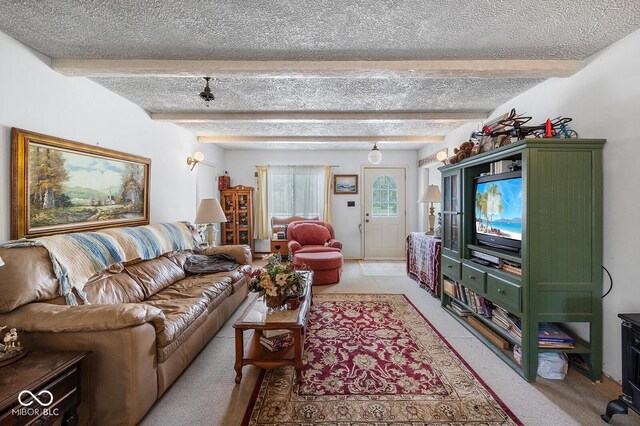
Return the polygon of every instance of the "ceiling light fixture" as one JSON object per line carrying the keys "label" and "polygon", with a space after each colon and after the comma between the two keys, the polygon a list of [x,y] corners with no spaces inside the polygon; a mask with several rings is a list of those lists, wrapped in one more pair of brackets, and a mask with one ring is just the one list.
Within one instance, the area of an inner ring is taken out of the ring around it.
{"label": "ceiling light fixture", "polygon": [[215,98],[211,91],[209,84],[210,79],[211,81],[211,77],[204,77],[206,84],[203,90],[199,95],[205,102],[205,106],[208,107],[210,106],[210,102],[214,100]]}
{"label": "ceiling light fixture", "polygon": [[374,145],[373,149],[369,152],[368,157],[369,162],[373,164],[379,164],[382,160],[382,155],[381,151],[377,148],[377,143],[374,143]]}

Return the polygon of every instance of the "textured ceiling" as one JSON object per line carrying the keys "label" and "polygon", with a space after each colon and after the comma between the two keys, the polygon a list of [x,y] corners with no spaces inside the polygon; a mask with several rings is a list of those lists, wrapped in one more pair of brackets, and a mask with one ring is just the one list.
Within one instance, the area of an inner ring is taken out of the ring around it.
{"label": "textured ceiling", "polygon": [[[53,59],[152,59],[278,61],[376,61],[491,60],[508,68],[508,60],[583,60],[640,27],[640,0],[510,0],[383,0],[338,2],[333,0],[224,0],[128,0],[4,0],[0,2],[0,30]],[[544,78],[507,78],[498,74],[482,78],[430,76],[387,73],[332,73],[324,75],[285,72],[268,75],[233,73],[218,75],[212,86],[216,99],[208,109],[197,96],[204,84],[200,78],[139,75],[92,78],[98,83],[154,113],[253,112],[431,112],[438,111],[487,112],[541,82]],[[273,137],[274,143],[234,141],[220,144],[226,148],[340,149],[345,148],[370,149],[369,142],[277,142],[277,136],[443,136],[466,121],[411,120],[349,121],[273,121],[241,120],[176,123],[199,135]],[[382,143],[383,148],[414,149],[423,145],[407,141]]]}
{"label": "textured ceiling", "polygon": [[539,83],[540,79],[515,79],[425,78],[218,78],[211,86],[216,99],[207,110],[197,95],[204,88],[204,80],[196,78],[113,77],[109,78],[94,78],[98,83],[138,104],[150,112],[253,111],[433,111],[440,110],[487,111]]}
{"label": "textured ceiling", "polygon": [[469,59],[502,59],[530,58],[583,59],[628,34],[639,26],[640,4],[639,0],[546,0],[533,2],[529,0],[412,0],[354,0],[346,1],[324,0],[223,0],[169,0],[3,0],[0,4],[0,29],[52,58],[115,58],[296,60]]}

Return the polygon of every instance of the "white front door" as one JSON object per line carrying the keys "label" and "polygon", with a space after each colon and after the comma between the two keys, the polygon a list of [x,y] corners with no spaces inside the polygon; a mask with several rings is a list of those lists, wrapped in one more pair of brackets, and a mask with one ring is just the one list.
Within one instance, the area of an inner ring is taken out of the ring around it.
{"label": "white front door", "polygon": [[403,259],[405,255],[406,221],[406,196],[405,192],[406,174],[406,168],[382,168],[364,167],[364,174],[364,259]]}

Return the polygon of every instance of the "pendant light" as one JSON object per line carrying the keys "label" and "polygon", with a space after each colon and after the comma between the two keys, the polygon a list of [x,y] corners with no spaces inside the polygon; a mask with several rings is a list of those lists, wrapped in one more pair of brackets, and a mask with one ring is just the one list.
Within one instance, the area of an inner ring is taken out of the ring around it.
{"label": "pendant light", "polygon": [[205,102],[205,106],[208,107],[210,106],[210,102],[214,100],[215,98],[211,91],[209,84],[209,82],[211,78],[209,77],[204,77],[205,81],[206,81],[206,85],[203,90],[199,95]]}
{"label": "pendant light", "polygon": [[374,143],[374,145],[373,149],[369,152],[368,157],[369,162],[373,164],[377,164],[381,163],[382,159],[382,155],[381,151],[377,148],[377,143]]}

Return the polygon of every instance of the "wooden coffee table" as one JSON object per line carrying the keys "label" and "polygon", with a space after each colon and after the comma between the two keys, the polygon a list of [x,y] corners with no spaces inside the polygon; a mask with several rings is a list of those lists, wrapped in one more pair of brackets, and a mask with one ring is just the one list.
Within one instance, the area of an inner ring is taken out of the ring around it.
{"label": "wooden coffee table", "polygon": [[[304,272],[306,275],[303,295],[299,307],[294,310],[285,310],[269,313],[264,301],[258,296],[254,299],[234,325],[235,331],[236,355],[235,368],[236,374],[235,383],[240,384],[242,376],[242,368],[246,365],[255,365],[261,368],[270,369],[288,365],[295,366],[298,384],[302,381],[302,357],[304,349],[304,341],[306,334],[306,326],[312,301],[311,283],[312,279],[312,272]],[[278,330],[280,329],[292,330],[294,338],[294,344],[277,352],[271,352],[259,342],[263,330]],[[253,330],[252,335],[245,346],[244,342],[244,330]]]}

